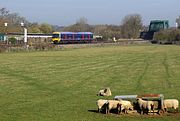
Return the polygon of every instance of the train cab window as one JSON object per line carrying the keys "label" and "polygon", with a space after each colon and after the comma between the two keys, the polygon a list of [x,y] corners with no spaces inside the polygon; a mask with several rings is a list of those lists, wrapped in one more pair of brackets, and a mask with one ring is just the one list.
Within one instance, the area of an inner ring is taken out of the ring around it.
{"label": "train cab window", "polygon": [[52,38],[59,38],[60,37],[59,34],[54,34],[53,33]]}

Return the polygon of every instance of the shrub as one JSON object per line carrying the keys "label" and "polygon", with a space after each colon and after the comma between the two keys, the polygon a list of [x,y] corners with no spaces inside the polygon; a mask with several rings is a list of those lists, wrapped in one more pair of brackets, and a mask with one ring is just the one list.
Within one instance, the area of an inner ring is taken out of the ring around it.
{"label": "shrub", "polygon": [[155,33],[154,36],[153,40],[155,40],[159,43],[163,43],[164,44],[169,43],[173,43],[177,41],[180,41],[180,30],[170,29],[166,30],[162,30],[158,32]]}
{"label": "shrub", "polygon": [[12,37],[8,39],[11,44],[16,44],[17,40],[16,38]]}

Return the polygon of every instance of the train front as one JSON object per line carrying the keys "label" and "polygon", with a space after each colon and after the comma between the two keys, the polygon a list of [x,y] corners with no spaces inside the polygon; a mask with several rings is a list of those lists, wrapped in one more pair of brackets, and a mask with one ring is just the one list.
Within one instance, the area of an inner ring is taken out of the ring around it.
{"label": "train front", "polygon": [[53,32],[52,37],[52,42],[55,44],[59,43],[61,39],[61,37],[60,32]]}

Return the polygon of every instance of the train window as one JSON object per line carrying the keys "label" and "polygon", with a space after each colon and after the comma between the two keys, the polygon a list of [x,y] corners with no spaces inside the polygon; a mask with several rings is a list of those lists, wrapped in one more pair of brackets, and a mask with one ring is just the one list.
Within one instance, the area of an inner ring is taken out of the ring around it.
{"label": "train window", "polygon": [[61,35],[62,39],[67,39],[67,34],[63,34]]}
{"label": "train window", "polygon": [[93,37],[93,35],[91,35],[91,40]]}
{"label": "train window", "polygon": [[77,38],[79,41],[82,37],[82,35],[81,34],[77,34]]}
{"label": "train window", "polygon": [[85,39],[88,39],[88,35],[86,33],[84,36]]}
{"label": "train window", "polygon": [[73,39],[73,34],[69,34],[68,37],[69,39]]}
{"label": "train window", "polygon": [[59,34],[54,34],[53,33],[52,38],[59,38]]}
{"label": "train window", "polygon": [[65,35],[63,33],[61,36],[62,39],[65,39]]}
{"label": "train window", "polygon": [[68,40],[70,37],[70,35],[68,33],[67,36]]}

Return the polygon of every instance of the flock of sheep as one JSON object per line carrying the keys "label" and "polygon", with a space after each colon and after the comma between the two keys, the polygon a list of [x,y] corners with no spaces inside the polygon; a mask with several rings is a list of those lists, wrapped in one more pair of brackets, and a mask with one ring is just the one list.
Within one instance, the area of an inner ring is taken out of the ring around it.
{"label": "flock of sheep", "polygon": [[[137,97],[135,102],[132,103],[132,101],[119,99],[108,100],[102,99],[97,100],[98,113],[99,112],[105,112],[107,114],[113,111],[115,113],[119,114],[123,113],[128,114],[129,111],[135,111],[141,114],[146,114],[153,113],[153,114],[155,113],[155,109],[160,111],[167,112],[167,109],[172,108],[176,110],[178,110],[179,105],[179,101],[176,99],[163,99],[162,107],[159,107],[156,101],[146,100],[145,100],[141,98]],[[97,95],[102,96],[111,96],[112,94],[110,89],[109,88],[105,88],[107,89],[100,90]],[[161,113],[159,112],[158,112],[159,114]]]}

